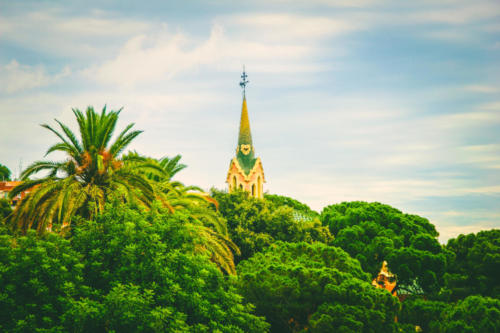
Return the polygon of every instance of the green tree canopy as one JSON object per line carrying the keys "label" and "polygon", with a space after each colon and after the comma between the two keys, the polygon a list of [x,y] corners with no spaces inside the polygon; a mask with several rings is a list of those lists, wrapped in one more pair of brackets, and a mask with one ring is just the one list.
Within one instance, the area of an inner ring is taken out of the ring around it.
{"label": "green tree canopy", "polygon": [[[239,248],[242,256],[236,258],[236,261],[247,259],[255,253],[263,250],[276,241],[298,242],[303,241],[309,242],[318,241],[328,243],[333,240],[327,228],[322,226],[318,218],[304,218],[302,214],[297,216],[297,210],[283,203],[294,199],[277,196],[268,196],[271,198],[258,199],[251,197],[247,192],[237,191],[229,194],[221,191],[212,190],[212,196],[218,201],[220,213],[227,221],[229,235]],[[307,211],[303,207],[301,211]]]}
{"label": "green tree canopy", "polygon": [[244,304],[234,285],[204,256],[193,254],[197,242],[189,231],[189,216],[181,211],[171,214],[156,206],[148,212],[116,203],[107,205],[105,211],[94,220],[77,222],[71,240],[65,239],[58,234],[50,233],[40,237],[30,230],[26,236],[16,238],[6,234],[0,235],[0,301],[0,331],[102,332],[106,331],[127,332],[215,332],[267,332],[268,325],[263,318],[252,315],[252,305]]}
{"label": "green tree canopy", "polygon": [[319,217],[319,213],[318,213],[305,204],[298,201],[292,198],[286,196],[271,194],[265,194],[264,197],[267,200],[273,203],[276,207],[283,206],[287,206],[293,208],[295,217],[300,219],[307,220],[311,220]]}
{"label": "green tree canopy", "polygon": [[399,301],[385,290],[375,288],[369,283],[370,277],[362,269],[359,263],[338,247],[333,247],[320,243],[292,243],[276,242],[263,253],[257,253],[249,259],[241,262],[238,266],[240,290],[249,302],[255,303],[257,313],[266,316],[273,332],[297,332],[303,329],[313,332],[390,332],[396,329],[394,319],[398,311]]}
{"label": "green tree canopy", "polygon": [[448,241],[446,248],[454,254],[453,258],[449,265],[446,276],[447,287],[451,290],[453,299],[463,298],[470,295],[479,294],[496,298],[500,298],[500,229],[493,229],[488,231],[483,231],[473,234],[461,235]]}
{"label": "green tree canopy", "polygon": [[6,181],[10,180],[11,174],[11,172],[9,168],[4,165],[0,164],[0,181]]}
{"label": "green tree canopy", "polygon": [[0,198],[0,224],[3,223],[4,219],[12,212],[12,209],[10,204],[9,201],[3,198]]}
{"label": "green tree canopy", "polygon": [[413,327],[418,326],[422,329],[423,332],[431,332],[436,329],[436,323],[439,322],[440,318],[444,311],[448,310],[449,307],[454,305],[445,302],[425,299],[421,297],[411,297],[402,301],[402,308],[398,318],[398,322],[411,324]]}
{"label": "green tree canopy", "polygon": [[[96,113],[91,106],[84,112],[72,109],[78,124],[80,140],[66,125],[57,120],[59,131],[46,124],[42,125],[58,137],[60,141],[49,148],[46,155],[56,151],[64,153],[67,157],[63,162],[41,161],[35,162],[26,168],[21,175],[23,183],[12,190],[9,195],[13,197],[23,191],[31,190],[12,215],[11,222],[13,226],[22,230],[34,228],[43,233],[53,224],[70,224],[72,216],[76,214],[89,218],[101,212],[106,202],[112,197],[120,198],[124,201],[137,201],[149,207],[155,196],[150,183],[142,176],[141,171],[152,170],[162,173],[162,170],[151,164],[136,160],[131,167],[120,157],[121,153],[142,131],[130,131],[134,124],[130,124],[112,141],[113,135],[121,110],[108,112],[104,106],[101,113]],[[41,171],[48,171],[48,176],[30,181],[29,177]]]}
{"label": "green tree canopy", "polygon": [[364,270],[374,276],[378,273],[382,262],[386,260],[389,264],[391,271],[397,275],[399,288],[406,288],[408,292],[417,292],[438,293],[443,283],[443,276],[445,272],[447,257],[437,239],[438,234],[434,226],[426,219],[416,215],[405,214],[390,206],[378,203],[356,202],[345,202],[324,208],[321,214],[323,224],[329,227],[331,232],[335,237],[333,244],[341,247],[360,262]]}
{"label": "green tree canopy", "polygon": [[442,314],[440,319],[432,324],[431,328],[431,332],[448,333],[496,333],[500,332],[500,300],[476,295],[477,296],[470,296],[459,302],[453,306],[449,306]]}
{"label": "green tree canopy", "polygon": [[86,287],[82,284],[83,278],[83,265],[80,261],[83,257],[71,247],[70,242],[55,234],[49,234],[43,238],[37,238],[34,231],[29,231],[26,236],[14,237],[8,234],[5,228],[1,226],[0,234],[0,286],[0,310],[0,331],[9,332],[34,332],[38,329],[50,329],[54,332],[63,331],[59,317],[64,311],[73,295],[79,297],[86,294]]}

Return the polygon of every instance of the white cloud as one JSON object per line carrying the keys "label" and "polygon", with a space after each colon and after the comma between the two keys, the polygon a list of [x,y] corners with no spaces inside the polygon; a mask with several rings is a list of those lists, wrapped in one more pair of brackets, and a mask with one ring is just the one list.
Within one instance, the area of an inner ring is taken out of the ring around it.
{"label": "white cloud", "polygon": [[486,93],[484,94],[492,93],[496,93],[500,92],[500,87],[495,85],[479,84],[475,84],[477,85],[468,85],[463,88],[466,92],[467,91],[475,93]]}
{"label": "white cloud", "polygon": [[417,22],[431,22],[456,25],[482,21],[498,17],[500,12],[500,5],[495,1],[469,2],[471,1],[452,1],[447,4],[443,4],[438,2],[433,2],[431,6],[426,9],[413,14],[408,17],[409,20]]}
{"label": "white cloud", "polygon": [[353,11],[342,16],[356,22],[362,21],[365,26],[372,29],[389,26],[394,29],[406,28],[412,34],[431,39],[437,39],[448,42],[457,43],[473,43],[479,46],[490,47],[483,37],[487,34],[497,32],[499,26],[497,22],[500,17],[500,6],[498,1],[477,1],[473,2],[465,0],[437,1],[430,1],[422,0],[417,2],[383,1],[369,5],[370,10]]}
{"label": "white cloud", "polygon": [[478,110],[493,110],[491,111],[480,111],[457,113],[437,116],[432,119],[435,126],[440,127],[446,129],[462,127],[472,128],[474,126],[479,126],[490,125],[496,123],[500,123],[500,111],[494,111],[496,104],[493,103],[489,103],[478,107]]}
{"label": "white cloud", "polygon": [[195,47],[190,46],[191,42],[187,37],[181,34],[170,35],[165,32],[152,36],[140,35],[129,40],[115,58],[102,64],[91,67],[83,72],[88,77],[104,83],[132,86],[137,83],[155,81],[163,78],[169,79],[179,72],[213,61],[218,56],[216,45],[221,36],[220,29],[214,28],[208,40]]}
{"label": "white cloud", "polygon": [[105,57],[127,38],[152,29],[154,25],[143,21],[116,18],[110,13],[101,13],[92,17],[86,16],[71,16],[59,10],[48,9],[13,15],[0,15],[0,41],[4,40],[24,48],[29,49],[59,57],[86,58],[90,57],[94,58]]}
{"label": "white cloud", "polygon": [[49,85],[71,74],[69,67],[64,68],[61,72],[53,75],[48,74],[43,66],[32,66],[19,64],[16,60],[12,60],[11,62],[3,66],[0,66],[0,92],[13,93],[30,89]]}
{"label": "white cloud", "polygon": [[455,28],[447,29],[440,28],[438,29],[429,31],[423,34],[426,37],[432,39],[445,40],[443,41],[459,43],[466,42],[468,43],[474,40],[474,37],[477,36],[477,32],[465,29],[459,29]]}
{"label": "white cloud", "polygon": [[[483,230],[489,230],[495,228],[500,228],[500,213],[496,212],[490,212],[479,210],[470,210],[466,211],[454,210],[449,211],[439,212],[434,211],[430,212],[423,212],[426,217],[430,218],[431,223],[435,224],[437,229],[440,234],[439,239],[442,243],[446,243],[451,238],[455,238],[461,234],[476,233]],[[457,225],[457,219],[466,222],[466,224]]]}
{"label": "white cloud", "polygon": [[165,29],[154,33],[137,35],[129,39],[111,60],[91,66],[82,72],[85,76],[103,83],[131,87],[143,83],[148,83],[171,79],[179,73],[196,71],[205,66],[218,71],[234,71],[240,69],[242,63],[251,64],[253,73],[310,73],[326,69],[325,65],[310,60],[323,48],[321,42],[323,38],[352,31],[354,27],[347,22],[320,17],[306,17],[282,14],[278,15],[262,14],[258,15],[244,15],[218,18],[213,26],[208,37],[203,40],[180,32],[172,33]]}
{"label": "white cloud", "polygon": [[440,234],[439,239],[440,243],[447,243],[448,239],[455,238],[462,234],[476,233],[483,230],[489,230],[495,228],[499,228],[499,225],[478,223],[479,224],[467,225],[468,226],[447,225],[443,224],[438,221],[432,221],[437,227]]}
{"label": "white cloud", "polygon": [[[315,209],[319,210],[328,204],[354,200],[375,201],[391,204],[402,209],[411,202],[430,197],[458,197],[473,194],[496,195],[500,194],[500,185],[488,186],[475,185],[469,181],[450,177],[426,179],[416,178],[406,178],[405,176],[387,175],[376,176],[372,174],[350,174],[346,172],[338,173],[334,171],[327,173],[311,168],[310,172],[282,172],[271,177],[272,181],[269,185],[271,192],[289,193],[287,195],[301,199]],[[311,182],[311,175],[314,175],[314,179],[322,179],[322,182]]]}
{"label": "white cloud", "polygon": [[495,102],[490,102],[480,105],[480,109],[485,110],[490,110],[497,111],[497,118],[500,118],[500,101],[493,101]]}
{"label": "white cloud", "polygon": [[[324,5],[330,7],[348,7],[361,8],[373,6],[374,5],[383,3],[388,1],[386,0],[308,0],[307,3],[317,5]],[[283,5],[298,4],[306,2],[302,0],[274,0],[274,2],[282,3]],[[260,2],[262,2],[269,5],[269,1],[264,0]]]}
{"label": "white cloud", "polygon": [[459,151],[462,163],[471,163],[484,168],[491,169],[500,169],[500,144],[486,144],[484,145],[472,145],[460,147]]}
{"label": "white cloud", "polygon": [[228,17],[223,17],[216,21],[232,26],[239,34],[243,33],[242,37],[252,38],[267,41],[279,42],[280,44],[299,41],[308,43],[310,41],[315,42],[320,38],[330,37],[343,34],[366,27],[363,22],[356,22],[349,20],[324,16],[304,16],[289,14],[281,14],[259,13],[261,14],[243,15],[235,15]]}

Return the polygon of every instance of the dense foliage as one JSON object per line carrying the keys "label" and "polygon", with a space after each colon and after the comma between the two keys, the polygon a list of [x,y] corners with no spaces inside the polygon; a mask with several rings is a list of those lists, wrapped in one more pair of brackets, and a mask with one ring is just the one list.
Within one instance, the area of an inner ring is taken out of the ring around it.
{"label": "dense foliage", "polygon": [[253,315],[251,305],[245,305],[230,281],[205,257],[192,254],[195,243],[186,227],[188,217],[183,213],[167,214],[156,208],[148,212],[117,205],[107,207],[106,212],[95,220],[82,223],[74,229],[74,236],[69,240],[53,233],[40,237],[30,231],[26,236],[14,237],[4,233],[0,238],[0,284],[2,288],[0,296],[0,330],[11,331],[33,331],[37,328],[53,331],[97,332],[113,330],[119,332],[141,331],[146,332],[173,332],[186,331],[209,332],[265,332],[268,326],[263,319]]}
{"label": "dense foliage", "polygon": [[9,168],[1,164],[0,165],[0,181],[6,181],[10,180],[11,174],[11,172]]}
{"label": "dense foliage", "polygon": [[240,276],[240,290],[250,302],[255,303],[257,313],[266,316],[275,332],[296,332],[303,329],[313,332],[381,332],[392,331],[395,326],[394,319],[399,306],[397,299],[384,290],[375,288],[369,283],[370,277],[361,268],[358,262],[341,249],[320,243],[308,244],[303,242],[297,243],[285,243],[279,242],[274,244],[263,253],[259,253],[237,265]]}
{"label": "dense foliage", "polygon": [[247,259],[257,252],[261,252],[276,241],[297,242],[303,241],[307,242],[318,241],[330,243],[332,238],[327,228],[323,227],[318,219],[305,219],[297,217],[296,210],[288,205],[281,205],[280,200],[289,198],[271,195],[271,199],[257,199],[250,196],[245,192],[241,191],[230,193],[214,190],[211,195],[218,201],[220,213],[226,219],[230,237],[240,249],[241,257],[236,257],[236,261]]}
{"label": "dense foliage", "polygon": [[64,313],[72,294],[80,294],[86,290],[82,285],[83,275],[83,266],[80,262],[79,253],[72,249],[69,241],[56,234],[50,234],[42,239],[37,238],[34,231],[28,232],[26,236],[18,237],[7,235],[4,228],[0,237],[0,286],[0,310],[0,331],[33,331],[37,328],[53,329],[53,331],[61,331],[62,327],[58,316]]}
{"label": "dense foliage", "polygon": [[408,323],[414,326],[419,326],[425,332],[429,332],[435,328],[437,322],[439,322],[441,314],[449,308],[450,304],[440,301],[432,300],[428,300],[421,297],[410,297],[402,302],[402,308],[398,320],[403,323]]}
{"label": "dense foliage", "polygon": [[491,333],[500,332],[500,300],[476,295],[467,297],[456,304],[422,299],[405,300],[403,303],[403,308],[399,319],[403,322],[407,322],[416,325],[420,326],[423,332],[448,333],[473,333],[478,332]]}
{"label": "dense foliage", "polygon": [[0,224],[12,211],[12,209],[10,203],[7,199],[1,198],[0,199]]}
{"label": "dense foliage", "polygon": [[475,296],[470,296],[452,306],[450,306],[443,312],[439,321],[435,323],[435,332],[452,333],[471,333],[475,332],[486,333],[496,333],[500,332],[500,300],[487,297]]}
{"label": "dense foliage", "polygon": [[388,261],[391,271],[397,275],[399,287],[411,293],[437,293],[444,283],[443,278],[446,268],[447,256],[437,239],[438,234],[434,226],[426,219],[416,215],[405,214],[390,206],[378,203],[354,202],[345,202],[340,204],[331,205],[323,209],[321,216],[323,223],[329,227],[331,232],[335,237],[333,244],[342,248],[355,258],[359,260],[364,270],[368,272],[373,276],[377,273],[383,261]]}
{"label": "dense foliage", "polygon": [[283,206],[287,206],[293,208],[295,217],[304,220],[310,220],[315,218],[319,218],[319,214],[315,211],[305,204],[298,201],[292,198],[280,195],[268,194],[263,195],[266,200],[272,202],[276,207]]}
{"label": "dense foliage", "polygon": [[494,229],[487,231],[482,231],[476,234],[461,235],[454,239],[449,240],[446,248],[454,254],[453,258],[450,263],[446,277],[447,287],[451,290],[453,298],[457,299],[476,294],[498,298],[500,298],[500,229]]}
{"label": "dense foliage", "polygon": [[[326,207],[320,215],[301,202],[285,196],[266,194],[263,199],[252,198],[245,192],[228,193],[214,189],[210,195],[195,186],[187,186],[171,178],[187,166],[180,163],[181,156],[157,159],[134,152],[122,154],[123,149],[140,133],[128,126],[111,141],[120,111],[95,111],[90,107],[84,112],[74,110],[78,125],[78,136],[57,120],[59,130],[43,125],[61,140],[46,152],[60,151],[67,156],[62,162],[41,161],[34,163],[22,172],[23,183],[10,193],[11,197],[25,190],[31,191],[12,212],[8,200],[0,199],[0,332],[267,332],[415,332],[419,328],[424,332],[500,332],[500,229],[451,238],[446,247],[438,244],[436,228],[426,219],[379,203],[347,202]],[[389,264],[389,269],[396,274],[398,299],[385,290],[381,281],[373,281],[385,259]],[[10,178],[10,171],[0,164],[0,179]],[[38,179],[28,178],[43,170],[49,173]]]}

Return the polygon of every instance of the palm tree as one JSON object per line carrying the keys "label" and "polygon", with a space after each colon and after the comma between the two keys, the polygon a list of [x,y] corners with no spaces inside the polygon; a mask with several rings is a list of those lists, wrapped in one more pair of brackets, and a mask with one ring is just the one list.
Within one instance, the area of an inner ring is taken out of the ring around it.
{"label": "palm tree", "polygon": [[150,159],[151,162],[156,162],[160,168],[164,171],[163,173],[151,172],[146,175],[153,185],[158,200],[172,212],[179,210],[188,210],[190,219],[186,226],[192,235],[195,242],[195,252],[207,254],[211,260],[223,270],[230,274],[236,274],[233,252],[240,255],[240,249],[230,240],[228,232],[226,222],[222,216],[217,212],[218,204],[216,200],[196,186],[186,186],[181,182],[171,180],[174,175],[186,167],[186,165],[178,163],[182,155],[177,155],[172,158],[165,157],[159,160]]}
{"label": "palm tree", "polygon": [[213,198],[209,197],[210,201],[201,199],[199,195],[198,198],[193,197],[184,201],[184,205],[181,209],[188,210],[190,219],[185,225],[192,236],[194,240],[195,252],[208,255],[213,262],[222,270],[230,274],[236,274],[236,269],[234,263],[234,257],[233,253],[240,255],[240,251],[236,244],[230,239],[227,228],[226,220],[215,210],[208,206],[212,205],[211,201]]}
{"label": "palm tree", "polygon": [[[105,106],[100,114],[89,106],[84,113],[77,109],[72,110],[77,120],[81,140],[77,139],[76,135],[65,125],[56,119],[60,129],[59,131],[46,124],[41,125],[55,134],[61,140],[49,148],[46,155],[55,152],[63,152],[68,157],[63,161],[38,161],[27,167],[21,174],[22,183],[9,193],[11,198],[24,191],[30,192],[9,217],[9,221],[14,227],[24,231],[33,227],[41,234],[54,224],[65,225],[70,224],[72,215],[77,214],[90,219],[103,210],[105,202],[113,197],[125,201],[133,201],[149,206],[156,196],[150,182],[142,175],[147,171],[162,174],[163,170],[154,164],[143,161],[135,161],[133,156],[119,158],[122,151],[143,131],[131,130],[134,124],[130,124],[111,142],[120,111],[107,111]],[[44,177],[31,181],[29,177],[42,171],[48,172]]]}

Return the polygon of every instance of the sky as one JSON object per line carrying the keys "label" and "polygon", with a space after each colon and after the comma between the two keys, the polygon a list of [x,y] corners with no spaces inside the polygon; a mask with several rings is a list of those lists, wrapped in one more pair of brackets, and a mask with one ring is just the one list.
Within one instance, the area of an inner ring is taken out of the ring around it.
{"label": "sky", "polygon": [[266,178],[265,191],[292,197],[319,211],[331,204],[356,200],[384,202],[407,213],[422,215],[435,224],[442,242],[459,234],[500,227],[500,1],[385,1],[381,0],[235,1],[0,1],[0,161],[15,173],[37,160],[65,158],[57,155],[44,157],[46,149],[58,139],[39,124],[55,124],[55,118],[76,129],[72,108],[122,109],[117,131],[133,122],[136,129],[145,130],[128,148],[153,157],[182,155],[182,162],[189,166],[176,177],[186,184],[226,189],[225,178],[236,147],[242,98],[239,82],[243,64],[250,80],[246,94],[256,155],[262,158]]}

